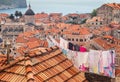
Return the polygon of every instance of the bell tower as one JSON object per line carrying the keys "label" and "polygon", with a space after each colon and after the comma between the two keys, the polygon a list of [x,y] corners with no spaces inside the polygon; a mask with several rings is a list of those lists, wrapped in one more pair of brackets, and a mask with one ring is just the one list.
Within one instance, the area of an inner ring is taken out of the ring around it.
{"label": "bell tower", "polygon": [[25,13],[25,23],[28,24],[35,24],[35,20],[34,16],[35,14],[31,8],[31,5],[29,3],[28,9]]}

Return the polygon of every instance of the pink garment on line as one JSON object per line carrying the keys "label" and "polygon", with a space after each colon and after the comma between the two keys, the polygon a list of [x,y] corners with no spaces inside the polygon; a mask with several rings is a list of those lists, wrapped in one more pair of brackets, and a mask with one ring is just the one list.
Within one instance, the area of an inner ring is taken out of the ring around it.
{"label": "pink garment on line", "polygon": [[81,46],[80,47],[80,52],[86,52],[86,48],[85,48]]}

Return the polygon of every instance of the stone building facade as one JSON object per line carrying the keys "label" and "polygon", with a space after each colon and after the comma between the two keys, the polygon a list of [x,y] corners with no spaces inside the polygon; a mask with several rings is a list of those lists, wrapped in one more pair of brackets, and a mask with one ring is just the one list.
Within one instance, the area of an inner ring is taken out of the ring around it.
{"label": "stone building facade", "polygon": [[24,23],[6,23],[3,25],[1,25],[1,28],[0,33],[1,33],[3,38],[7,38],[6,37],[10,39],[14,36],[19,36],[17,35],[24,32]]}
{"label": "stone building facade", "polygon": [[102,19],[103,17],[104,23],[104,24],[108,24],[112,22],[115,22],[120,23],[120,4],[116,3],[107,3],[109,4],[105,4],[98,8],[97,11],[97,16],[101,17]]}
{"label": "stone building facade", "polygon": [[72,43],[80,45],[87,42],[91,42],[90,41],[92,37],[92,34],[84,35],[78,35],[72,34],[74,35],[66,35],[66,38],[64,38],[68,40],[66,41],[72,42]]}
{"label": "stone building facade", "polygon": [[93,29],[103,26],[103,19],[100,17],[94,17],[90,19],[89,18],[86,22],[86,25],[92,29]]}
{"label": "stone building facade", "polygon": [[17,20],[25,19],[24,20],[26,21],[19,21],[11,20],[8,18],[6,17],[5,19],[7,20],[2,20],[2,23],[0,25],[0,35],[1,35],[3,40],[9,39],[11,41],[14,39],[21,33],[29,31],[33,31],[35,27],[34,23],[35,25],[34,13],[31,8],[29,4],[29,7],[24,16],[25,17],[23,17]]}
{"label": "stone building facade", "polygon": [[112,32],[114,32],[113,35],[115,37],[119,39],[120,39],[120,28],[118,29],[116,29]]}

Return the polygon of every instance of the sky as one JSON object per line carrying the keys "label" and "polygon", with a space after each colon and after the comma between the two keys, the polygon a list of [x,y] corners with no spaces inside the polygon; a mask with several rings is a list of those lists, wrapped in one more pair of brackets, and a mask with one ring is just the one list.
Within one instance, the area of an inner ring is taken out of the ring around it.
{"label": "sky", "polygon": [[117,2],[115,3],[120,3],[120,0],[27,0],[28,3],[31,3],[31,5],[34,4],[36,4],[32,6],[48,6],[49,3],[49,6],[57,6],[55,7],[64,5],[69,6],[79,6],[77,7],[81,6],[85,6],[94,7],[98,7],[105,3],[112,3]]}
{"label": "sky", "polygon": [[67,13],[72,12],[76,12],[76,11],[80,12],[84,13],[83,12],[87,13],[85,12],[91,12],[92,10],[97,8],[101,6],[102,4],[107,3],[112,3],[117,2],[115,3],[120,3],[120,0],[27,0],[28,3],[32,3],[30,4],[32,5],[34,10],[48,11],[49,13],[49,11],[54,12],[67,12]]}
{"label": "sky", "polygon": [[[90,13],[94,10],[92,9],[96,9],[98,8],[102,5],[106,3],[115,3],[113,2],[118,3],[120,3],[120,0],[27,0],[27,6],[30,2],[33,11],[36,13],[45,12],[47,13],[58,12],[65,14],[72,13]],[[2,12],[9,13],[13,13],[17,10],[22,11],[24,14],[27,8],[15,8],[17,9],[2,10],[0,10],[0,14]]]}
{"label": "sky", "polygon": [[[120,0],[26,0],[31,3],[35,3],[35,2],[39,4],[40,2],[44,3],[48,3],[53,4],[53,3],[60,4],[72,4],[70,5],[74,4],[72,5],[77,4],[84,5],[89,4],[93,5],[94,3],[94,5],[98,4],[108,3],[115,2],[120,3]],[[95,4],[95,3],[96,3],[97,4]]]}

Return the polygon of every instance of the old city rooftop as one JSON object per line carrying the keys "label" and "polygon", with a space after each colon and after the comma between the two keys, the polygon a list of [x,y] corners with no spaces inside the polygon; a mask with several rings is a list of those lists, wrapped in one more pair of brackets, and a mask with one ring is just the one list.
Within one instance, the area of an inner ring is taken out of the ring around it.
{"label": "old city rooftop", "polygon": [[[0,81],[5,82],[27,82],[31,81],[42,82],[83,82],[85,80],[84,73],[81,72],[73,66],[73,63],[65,57],[59,49],[58,47],[53,47],[40,51],[42,50],[34,51],[30,52],[23,57],[21,57],[15,60],[8,65],[2,66],[0,69]],[[2,63],[1,61],[0,63]]]}
{"label": "old city rooftop", "polygon": [[104,4],[114,9],[120,9],[120,4],[114,3],[107,3],[109,4]]}

